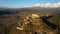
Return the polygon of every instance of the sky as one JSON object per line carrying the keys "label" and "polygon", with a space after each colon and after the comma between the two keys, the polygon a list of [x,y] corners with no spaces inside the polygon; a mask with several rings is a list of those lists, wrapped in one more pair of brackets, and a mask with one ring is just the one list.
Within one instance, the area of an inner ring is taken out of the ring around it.
{"label": "sky", "polygon": [[[60,8],[60,0],[0,0],[0,7],[6,7],[13,8],[17,8],[30,7],[37,6],[44,7],[55,7],[59,6]],[[50,6],[50,5],[51,5],[52,6]]]}

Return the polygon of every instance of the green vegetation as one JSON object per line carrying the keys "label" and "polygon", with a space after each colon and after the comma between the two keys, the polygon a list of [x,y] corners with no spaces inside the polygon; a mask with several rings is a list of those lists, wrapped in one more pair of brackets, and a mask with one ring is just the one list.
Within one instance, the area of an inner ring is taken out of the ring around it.
{"label": "green vegetation", "polygon": [[60,26],[60,15],[56,16],[54,16],[49,19],[50,21],[56,23],[57,25],[57,22]]}
{"label": "green vegetation", "polygon": [[55,16],[51,18],[49,19],[51,20],[60,20],[60,16]]}

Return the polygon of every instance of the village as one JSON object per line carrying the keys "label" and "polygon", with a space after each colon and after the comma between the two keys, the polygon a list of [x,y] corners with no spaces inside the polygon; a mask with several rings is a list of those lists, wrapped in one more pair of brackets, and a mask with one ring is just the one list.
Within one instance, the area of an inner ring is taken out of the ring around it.
{"label": "village", "polygon": [[[10,16],[8,15],[6,17],[8,17],[9,20],[8,22],[6,21],[6,23],[4,24],[4,26],[3,26],[1,31],[2,34],[20,34],[21,33],[21,34],[57,34],[58,30],[55,24],[48,21],[48,19],[52,17],[52,15],[46,14],[46,15],[41,15],[36,13],[29,13],[25,15],[24,13],[21,13],[21,14],[17,14],[13,16],[11,15]],[[12,21],[12,18],[11,19],[9,19],[12,16],[14,18],[14,21]],[[23,15],[22,14],[23,14]],[[4,15],[3,15],[4,16]],[[15,18],[16,17],[16,18]],[[10,21],[11,20],[11,21]],[[4,28],[3,28],[4,27]]]}
{"label": "village", "polygon": [[[27,30],[26,34],[55,34],[56,31],[57,33],[57,31],[52,29],[52,28],[48,26],[44,23],[43,22],[41,19],[41,17],[45,16],[45,15],[41,15],[35,14],[32,14],[28,15],[24,20],[24,22],[21,26],[20,22],[18,22],[18,26],[16,28],[19,30],[25,30],[23,29]],[[49,18],[49,15],[46,15],[47,18],[48,16]]]}

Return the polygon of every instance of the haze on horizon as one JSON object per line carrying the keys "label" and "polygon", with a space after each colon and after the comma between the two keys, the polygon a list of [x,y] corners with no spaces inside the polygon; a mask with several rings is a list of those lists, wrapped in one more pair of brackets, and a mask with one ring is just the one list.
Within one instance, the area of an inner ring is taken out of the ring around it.
{"label": "haze on horizon", "polygon": [[17,8],[30,7],[50,7],[50,8],[54,7],[55,8],[60,7],[60,0],[0,0],[0,7],[6,7],[13,8]]}

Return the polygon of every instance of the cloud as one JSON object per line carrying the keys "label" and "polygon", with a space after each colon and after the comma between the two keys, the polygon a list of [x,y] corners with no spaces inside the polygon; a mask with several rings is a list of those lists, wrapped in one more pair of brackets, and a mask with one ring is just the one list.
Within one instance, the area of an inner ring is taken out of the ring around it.
{"label": "cloud", "polygon": [[40,3],[38,3],[33,6],[40,6]]}
{"label": "cloud", "polygon": [[53,5],[51,3],[41,4],[38,3],[33,6],[44,7],[51,7]]}
{"label": "cloud", "polygon": [[60,2],[56,3],[53,3],[55,4],[49,3],[43,4],[37,3],[31,6],[25,6],[28,7],[40,7],[49,8],[47,7],[52,8],[56,8],[60,7]]}
{"label": "cloud", "polygon": [[33,6],[36,6],[43,7],[48,8],[46,7],[52,8],[56,8],[60,7],[60,2],[53,4],[49,3],[43,4],[40,4],[38,3]]}

